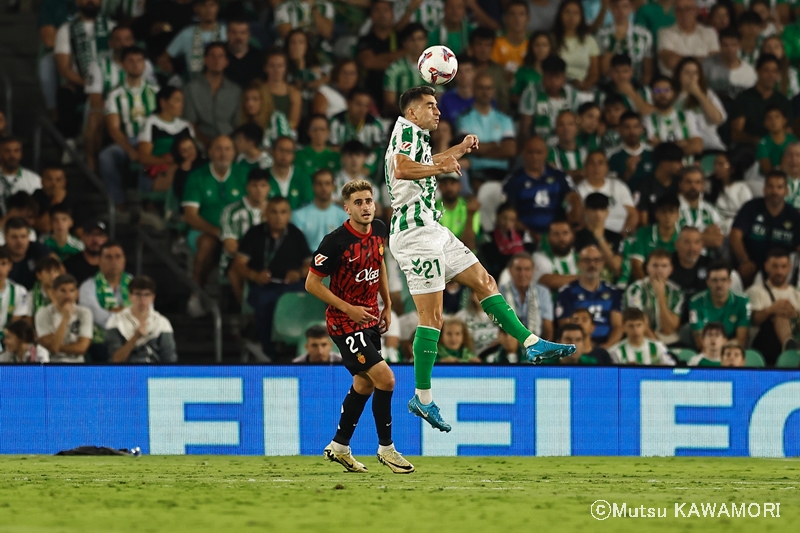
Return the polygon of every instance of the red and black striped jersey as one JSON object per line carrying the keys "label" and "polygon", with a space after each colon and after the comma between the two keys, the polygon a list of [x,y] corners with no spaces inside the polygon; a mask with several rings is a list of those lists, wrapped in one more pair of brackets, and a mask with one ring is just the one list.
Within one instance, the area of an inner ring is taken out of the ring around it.
{"label": "red and black striped jersey", "polygon": [[[368,234],[361,234],[350,225],[349,221],[326,236],[313,256],[310,270],[321,277],[331,276],[330,290],[333,294],[350,304],[367,308],[373,316],[379,317],[378,298],[380,273],[388,230],[381,220],[373,220]],[[374,321],[361,325],[356,324],[343,312],[329,305],[327,312],[327,325],[330,336],[343,335],[376,326],[379,321]]]}

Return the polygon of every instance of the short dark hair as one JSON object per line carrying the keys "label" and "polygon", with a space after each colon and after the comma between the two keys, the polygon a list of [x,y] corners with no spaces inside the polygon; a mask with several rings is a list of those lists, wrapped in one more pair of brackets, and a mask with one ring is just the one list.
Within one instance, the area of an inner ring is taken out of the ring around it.
{"label": "short dark hair", "polygon": [[507,264],[508,268],[510,268],[516,260],[525,260],[530,261],[533,265],[533,258],[530,253],[522,252],[518,252],[511,256]]}
{"label": "short dark hair", "polygon": [[705,179],[705,174],[700,166],[695,164],[684,166],[680,173],[679,184],[687,175],[695,174],[699,173]]}
{"label": "short dark hair", "polygon": [[765,177],[765,181],[774,178],[781,179],[788,184],[788,177],[785,172],[781,170],[774,169],[769,171]]}
{"label": "short dark hair", "polygon": [[399,32],[398,39],[400,43],[404,43],[407,39],[411,38],[414,34],[421,31],[427,38],[428,32],[424,26],[420,23],[416,22],[412,22],[407,25]]}
{"label": "short dark hair", "polygon": [[620,53],[614,55],[611,59],[610,65],[612,68],[618,66],[632,66],[633,64],[631,57],[627,54],[618,54]]}
{"label": "short dark hair", "polygon": [[716,331],[720,332],[723,336],[727,338],[727,334],[723,325],[719,322],[710,322],[702,328],[702,332],[701,337],[705,337],[706,334],[712,331]]}
{"label": "short dark hair", "polygon": [[405,113],[405,112],[411,104],[420,99],[425,95],[435,96],[435,88],[428,86],[419,86],[406,90],[400,97],[399,104],[401,113]]}
{"label": "short dark hair", "polygon": [[769,250],[766,256],[765,262],[772,258],[782,258],[791,259],[791,255],[787,249],[782,247],[774,247]]}
{"label": "short dark hair", "polygon": [[274,149],[277,145],[279,143],[284,141],[288,141],[292,143],[294,147],[296,143],[294,139],[290,136],[286,135],[281,135],[272,141],[272,148]]}
{"label": "short dark hair", "polygon": [[38,204],[30,194],[24,191],[18,191],[7,198],[5,204],[6,212],[12,209],[25,210],[29,210],[35,213],[38,212]]}
{"label": "short dark hair", "polygon": [[227,52],[227,48],[226,44],[222,41],[212,41],[205,46],[204,53],[204,57],[207,57],[212,49],[217,48],[221,48],[225,52]]}
{"label": "short dark hair", "polygon": [[740,42],[741,38],[741,35],[737,29],[732,25],[731,25],[726,28],[722,29],[719,33],[718,39],[721,41],[724,39],[735,39]]}
{"label": "short dark hair", "polygon": [[358,86],[352,89],[351,89],[346,98],[348,102],[352,101],[356,97],[360,95],[362,96],[366,96],[371,98],[371,94],[366,88]]}
{"label": "short dark hair", "polygon": [[661,143],[656,146],[653,151],[653,158],[654,166],[656,167],[663,162],[678,162],[682,161],[684,156],[683,151],[678,145],[673,142],[664,142],[666,143]]}
{"label": "short dark hair", "polygon": [[148,290],[155,294],[156,292],[156,284],[154,280],[150,277],[146,275],[140,275],[142,276],[137,276],[132,279],[129,284],[129,291],[132,292],[135,290]]}
{"label": "short dark hair", "polygon": [[145,52],[140,46],[133,46],[127,47],[123,49],[120,56],[120,59],[123,63],[129,55],[140,55],[143,57],[147,57]]}
{"label": "short dark hair", "polygon": [[60,260],[56,257],[52,255],[47,255],[38,259],[35,264],[34,271],[35,274],[42,272],[46,270],[60,270],[63,266]]}
{"label": "short dark hair", "polygon": [[18,138],[10,135],[5,137],[0,137],[0,146],[3,146],[7,144],[14,143],[22,144],[21,140]]}
{"label": "short dark hair", "polygon": [[5,259],[12,263],[14,262],[10,251],[6,245],[2,245],[4,246],[0,246],[0,260]]}
{"label": "short dark hair", "polygon": [[584,201],[584,205],[585,209],[601,210],[609,208],[609,197],[603,193],[595,192],[590,194],[586,197]]}
{"label": "short dark hair", "polygon": [[654,204],[654,212],[665,210],[672,211],[678,211],[680,208],[680,201],[677,195],[673,193],[674,194],[665,194],[659,197]]}
{"label": "short dark hair", "polygon": [[566,63],[559,55],[552,54],[541,61],[541,66],[542,72],[546,74],[562,74],[566,72],[567,67]]}
{"label": "short dark hair", "polygon": [[30,344],[34,342],[35,338],[35,334],[32,326],[22,319],[18,319],[6,325],[5,328],[8,332],[16,336],[22,342],[26,344]]}
{"label": "short dark hair", "polygon": [[592,109],[596,109],[600,110],[600,106],[593,101],[588,101],[590,102],[585,102],[580,105],[577,110],[577,115],[582,115]]}
{"label": "short dark hair", "polygon": [[651,260],[660,258],[662,259],[666,259],[671,261],[672,257],[672,253],[663,248],[655,248],[647,257],[648,264]]}
{"label": "short dark hair", "polygon": [[765,53],[760,55],[757,61],[756,66],[757,71],[761,69],[765,64],[770,62],[776,64],[780,69],[780,60],[774,55]]}
{"label": "short dark hair", "polygon": [[621,115],[619,120],[620,124],[628,120],[636,120],[641,123],[642,118],[637,112],[629,110],[630,111],[626,111]]}
{"label": "short dark hair", "polygon": [[572,323],[568,323],[560,328],[558,339],[562,339],[564,334],[569,331],[576,331],[581,333],[585,338],[585,334],[581,326]]}
{"label": "short dark hair", "polygon": [[254,123],[249,122],[241,125],[234,130],[231,135],[232,138],[240,135],[249,141],[253,142],[257,146],[261,146],[263,142],[264,131],[261,127]]}
{"label": "short dark hair", "polygon": [[472,45],[475,41],[480,40],[489,40],[494,41],[496,37],[495,31],[487,27],[479,26],[472,31],[469,36],[469,44]]}
{"label": "short dark hair", "polygon": [[58,204],[53,205],[49,210],[49,214],[51,218],[58,214],[63,214],[67,215],[72,219],[72,209],[63,202]]}
{"label": "short dark hair", "polygon": [[783,108],[779,105],[775,103],[774,103],[767,105],[764,110],[764,116],[766,119],[766,115],[771,112],[776,111],[780,113],[784,118],[787,118],[786,114]]}
{"label": "short dark hair", "polygon": [[619,105],[626,106],[626,103],[622,96],[615,92],[607,94],[607,95],[603,102],[603,107],[607,109],[609,107],[613,105]]}
{"label": "short dark hair", "polygon": [[351,139],[343,144],[340,150],[341,156],[348,155],[363,155],[368,156],[370,152],[369,148],[357,139]]}
{"label": "short dark hair", "polygon": [[268,171],[257,166],[249,170],[247,177],[247,183],[254,181],[265,181],[269,182],[270,178],[270,175]]}
{"label": "short dark hair", "polygon": [[[324,114],[318,113],[313,113],[315,114],[311,114],[308,118],[308,122],[307,122],[309,129],[311,124],[314,120],[321,120],[325,122],[326,126],[330,125],[329,124],[328,118]],[[388,1],[386,0],[377,0],[380,1]]]}
{"label": "short dark hair", "polygon": [[326,337],[330,336],[329,335],[326,327],[320,324],[315,324],[306,329],[305,334],[306,339],[316,339]]}
{"label": "short dark hair", "polygon": [[626,322],[639,320],[644,321],[645,317],[644,313],[641,309],[634,307],[627,307],[623,312],[622,317],[623,323]]}
{"label": "short dark hair", "polygon": [[104,251],[110,248],[119,248],[123,251],[123,255],[125,253],[124,248],[120,242],[118,241],[112,240],[108,240],[107,242],[103,244],[100,248],[100,255],[102,255]]}
{"label": "short dark hair", "polygon": [[329,174],[335,182],[335,178],[333,173],[330,169],[326,168],[321,168],[317,170],[312,174],[311,179],[312,184],[316,183],[317,179],[321,176],[325,174]]}
{"label": "short dark hair", "polygon": [[651,88],[654,87],[658,83],[664,82],[669,84],[672,90],[675,91],[676,87],[675,81],[673,79],[663,75],[656,75],[653,79],[651,83]]}
{"label": "short dark hair", "polygon": [[63,285],[71,284],[77,287],[78,283],[76,279],[73,275],[69,274],[62,274],[55,279],[53,283],[54,289],[58,289]]}
{"label": "short dark hair", "polygon": [[6,232],[13,229],[29,229],[30,227],[28,223],[25,218],[19,217],[13,217],[7,221],[5,227]]}
{"label": "short dark hair", "polygon": [[737,26],[740,26],[744,24],[761,25],[763,21],[760,15],[756,12],[751,9],[741,13],[738,17],[736,21]]}
{"label": "short dark hair", "polygon": [[507,201],[502,203],[496,208],[495,214],[498,215],[506,211],[514,210],[516,214],[516,208],[514,204],[514,203]]}
{"label": "short dark hair", "polygon": [[730,275],[732,271],[730,264],[724,261],[714,261],[707,267],[707,272],[710,277],[711,272],[720,270],[724,270]]}
{"label": "short dark hair", "polygon": [[505,9],[506,13],[510,7],[513,6],[523,6],[526,11],[526,13],[530,14],[529,9],[529,4],[524,0],[512,0],[512,1],[508,3],[505,7]]}

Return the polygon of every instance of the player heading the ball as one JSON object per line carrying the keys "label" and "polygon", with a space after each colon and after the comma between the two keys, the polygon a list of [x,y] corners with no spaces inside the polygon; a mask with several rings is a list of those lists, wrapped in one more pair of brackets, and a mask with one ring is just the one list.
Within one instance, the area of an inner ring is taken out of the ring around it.
{"label": "player heading the ball", "polygon": [[431,380],[443,318],[443,293],[446,283],[452,280],[471,289],[478,298],[484,311],[501,327],[525,347],[528,361],[537,363],[547,359],[567,357],[575,351],[575,346],[548,342],[525,328],[499,291],[495,282],[471,251],[446,228],[438,223],[442,214],[435,207],[436,175],[454,172],[461,175],[459,158],[479,148],[479,141],[476,135],[466,135],[462,142],[440,154],[432,155],[429,131],[437,129],[440,115],[432,86],[410,88],[399,98],[402,115],[396,121],[385,156],[386,178],[393,211],[390,230],[390,250],[404,273],[419,316],[419,323],[413,342],[414,367],[416,393],[408,404],[408,410],[442,431],[450,431],[451,426],[444,422],[432,397]]}

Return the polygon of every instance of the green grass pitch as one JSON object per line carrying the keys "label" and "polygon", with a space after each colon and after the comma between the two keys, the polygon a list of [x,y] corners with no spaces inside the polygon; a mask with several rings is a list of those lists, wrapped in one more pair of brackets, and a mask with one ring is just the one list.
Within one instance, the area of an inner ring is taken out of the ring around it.
{"label": "green grass pitch", "polygon": [[[100,457],[1,456],[0,461],[0,533],[229,532],[421,533],[472,532],[592,532],[695,531],[704,533],[767,532],[797,531],[800,520],[800,459],[695,458],[470,458],[410,458],[419,471],[410,475],[394,475],[372,457],[359,458],[371,469],[369,474],[350,474],[318,457],[145,456],[140,458]],[[685,502],[684,512],[690,511],[689,503],[780,503],[780,518],[705,518],[673,516],[675,502]],[[666,509],[667,518],[611,518],[599,522],[590,515],[590,504],[600,499],[623,504]]]}

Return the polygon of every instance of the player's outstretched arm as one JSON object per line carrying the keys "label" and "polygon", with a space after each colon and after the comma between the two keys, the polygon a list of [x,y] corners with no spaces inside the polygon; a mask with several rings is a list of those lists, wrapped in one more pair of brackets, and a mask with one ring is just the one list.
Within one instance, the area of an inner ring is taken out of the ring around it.
{"label": "player's outstretched arm", "polygon": [[417,163],[407,156],[402,154],[395,154],[392,161],[394,166],[394,177],[401,180],[418,180],[444,173],[448,173],[455,172],[459,175],[461,175],[460,165],[454,156],[449,156],[438,162],[436,162],[432,165]]}
{"label": "player's outstretched arm", "polygon": [[379,318],[370,314],[368,309],[363,307],[351,305],[335,295],[321,282],[324,278],[316,274],[312,271],[309,271],[305,286],[307,291],[327,304],[347,314],[353,322],[362,325],[378,319]]}
{"label": "player's outstretched arm", "polygon": [[449,156],[454,156],[457,160],[461,158],[465,155],[479,148],[479,141],[476,135],[469,134],[465,136],[462,142],[439,154],[433,156],[434,165]]}

